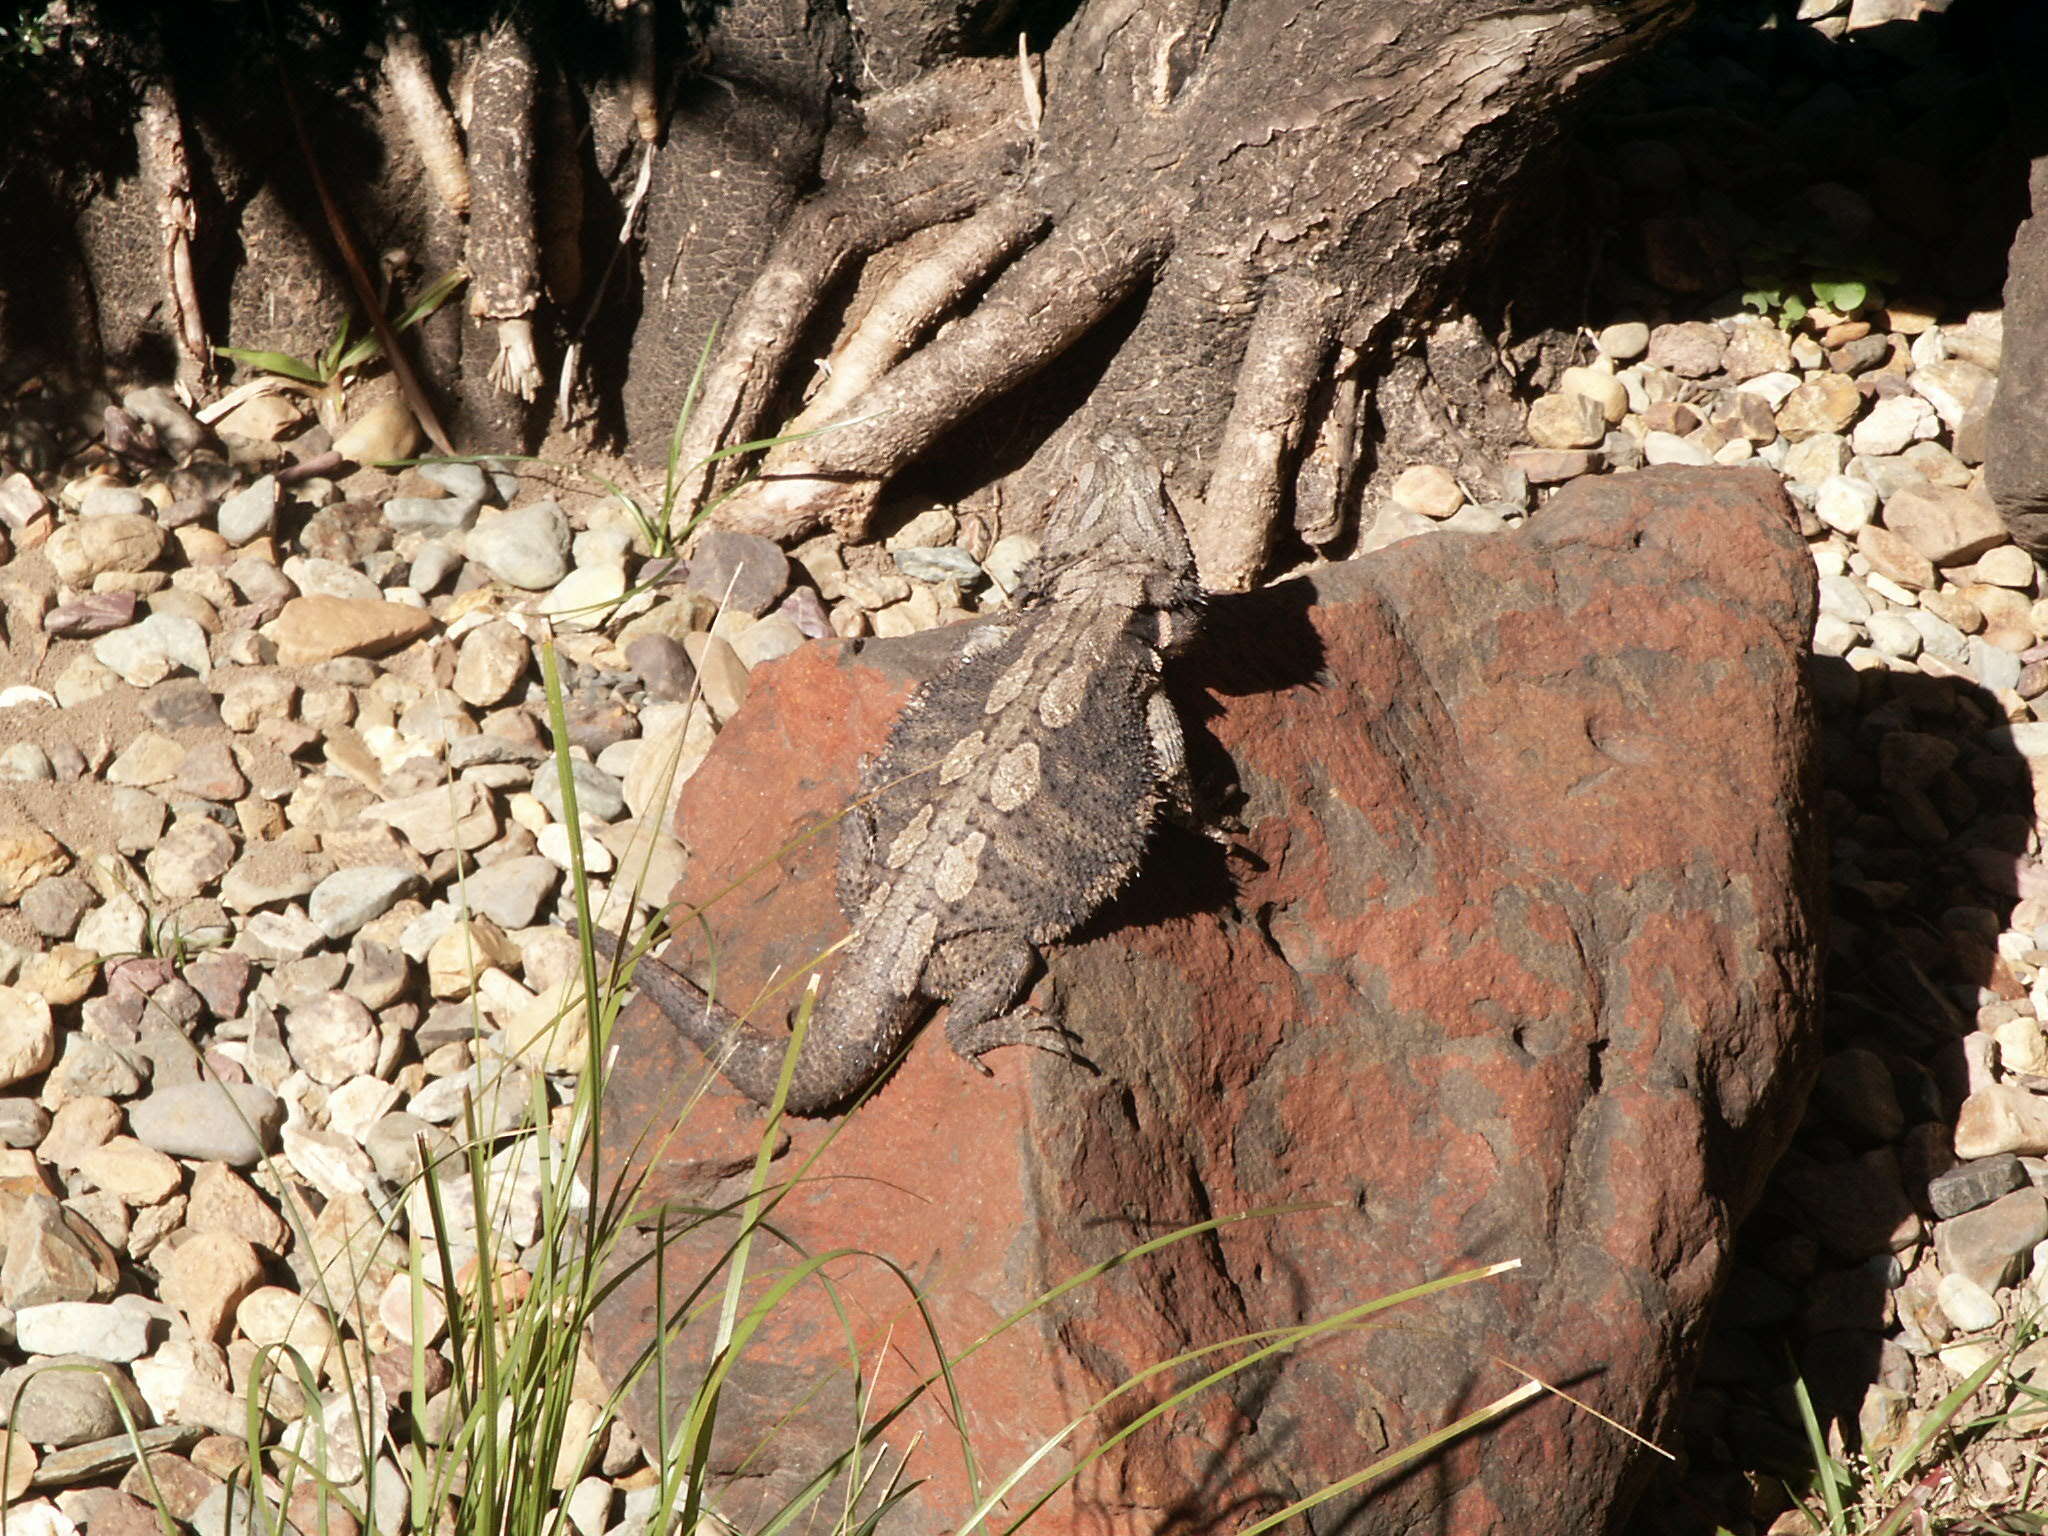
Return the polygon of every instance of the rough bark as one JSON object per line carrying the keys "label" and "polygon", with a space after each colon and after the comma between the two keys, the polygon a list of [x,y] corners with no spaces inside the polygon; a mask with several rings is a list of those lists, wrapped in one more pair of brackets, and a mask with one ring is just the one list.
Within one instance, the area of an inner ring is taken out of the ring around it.
{"label": "rough bark", "polygon": [[[1250,584],[1290,538],[1329,543],[1354,523],[1362,483],[1425,452],[1481,476],[1488,346],[1454,384],[1416,373],[1472,272],[1495,260],[1520,170],[1562,102],[1609,63],[1644,50],[1692,13],[1694,0],[1595,0],[1532,11],[1483,0],[1087,1],[1046,17],[998,0],[731,0],[700,35],[669,7],[515,9],[525,54],[548,62],[539,82],[533,185],[581,190],[539,200],[543,290],[531,306],[532,343],[545,380],[531,409],[491,386],[498,335],[452,307],[410,339],[462,448],[532,448],[559,405],[564,350],[576,344],[588,423],[651,461],[662,456],[707,338],[719,339],[689,449],[847,420],[768,459],[766,482],[725,509],[729,522],[791,538],[825,525],[865,534],[888,482],[922,457],[967,456],[983,474],[1039,464],[1077,411],[1136,430],[1171,468],[1216,587]],[[413,288],[452,269],[478,230],[420,160],[420,107],[437,89],[460,101],[497,13],[444,0],[412,30],[405,9],[285,10],[279,39],[164,24],[180,52],[165,62],[196,153],[189,266],[208,337],[239,346],[312,354],[355,305],[284,121],[282,92],[295,97],[364,247],[410,255]],[[136,263],[147,190],[130,174],[132,131],[118,112],[44,128],[65,154],[11,159],[0,280],[10,333],[73,362],[81,334],[126,378],[167,372],[176,352],[159,262]],[[410,117],[379,60],[390,45],[414,94]],[[77,246],[49,263],[49,222],[75,230]],[[516,215],[491,243],[531,251]],[[823,360],[848,366],[806,408]],[[609,262],[632,210],[627,262]]]}

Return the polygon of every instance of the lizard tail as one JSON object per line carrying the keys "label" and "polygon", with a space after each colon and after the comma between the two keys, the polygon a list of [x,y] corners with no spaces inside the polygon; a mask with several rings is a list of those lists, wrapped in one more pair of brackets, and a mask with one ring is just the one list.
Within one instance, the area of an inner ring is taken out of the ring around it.
{"label": "lizard tail", "polygon": [[[632,979],[638,992],[653,1003],[667,1022],[702,1051],[736,1089],[764,1107],[773,1101],[790,1044],[789,1037],[766,1034],[739,1018],[680,972],[652,954],[643,954],[633,963]],[[806,1117],[825,1115],[843,1106],[850,1097],[842,1079],[809,1043],[795,1063],[784,1111]],[[628,948],[612,933],[593,926],[592,941],[607,961],[617,963]]]}

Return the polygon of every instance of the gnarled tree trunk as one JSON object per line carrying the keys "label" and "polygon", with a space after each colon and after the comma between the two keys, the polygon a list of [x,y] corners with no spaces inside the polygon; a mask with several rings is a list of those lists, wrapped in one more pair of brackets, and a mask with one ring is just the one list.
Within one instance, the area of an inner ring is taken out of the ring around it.
{"label": "gnarled tree trunk", "polygon": [[[1516,211],[1516,178],[1565,100],[1606,65],[1652,44],[1693,13],[1692,0],[1594,0],[1540,9],[1484,0],[1088,0],[1032,36],[999,0],[732,0],[700,35],[663,7],[515,10],[528,75],[517,93],[479,86],[507,45],[489,10],[451,3],[367,8],[351,22],[291,9],[277,37],[162,24],[147,46],[124,44],[111,25],[81,57],[150,109],[155,142],[181,116],[194,186],[172,211],[161,175],[133,174],[133,130],[116,111],[43,113],[43,149],[21,135],[0,220],[0,337],[70,354],[93,344],[114,374],[165,373],[204,340],[313,355],[351,309],[361,312],[287,123],[295,107],[363,250],[423,282],[495,251],[520,251],[514,270],[473,271],[472,297],[430,321],[416,347],[424,386],[462,449],[529,448],[563,419],[659,459],[712,338],[684,459],[792,426],[819,431],[767,455],[764,479],[721,507],[719,520],[784,538],[869,531],[889,482],[919,459],[966,458],[984,470],[1029,467],[1077,415],[1132,428],[1168,463],[1212,587],[1244,588],[1270,569],[1283,543],[1341,541],[1371,477],[1428,456],[1483,484],[1510,429],[1506,380],[1476,326],[1455,324],[1470,279],[1525,259],[1501,235]],[[173,211],[187,232],[175,260],[135,258]],[[70,220],[78,244],[52,262],[50,224]],[[708,493],[740,467],[727,460],[690,487]],[[436,81],[457,127],[435,121]]]}

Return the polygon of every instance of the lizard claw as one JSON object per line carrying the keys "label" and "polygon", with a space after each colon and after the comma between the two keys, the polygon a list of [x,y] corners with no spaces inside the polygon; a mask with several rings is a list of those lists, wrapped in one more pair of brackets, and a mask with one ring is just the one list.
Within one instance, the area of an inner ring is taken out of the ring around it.
{"label": "lizard claw", "polygon": [[955,1051],[985,1076],[995,1075],[981,1059],[986,1053],[1007,1046],[1027,1046],[1048,1052],[1095,1072],[1095,1065],[1078,1051],[1079,1037],[1062,1026],[1046,1020],[1034,1010],[1022,1009],[959,1028],[948,1026],[948,1038]]}

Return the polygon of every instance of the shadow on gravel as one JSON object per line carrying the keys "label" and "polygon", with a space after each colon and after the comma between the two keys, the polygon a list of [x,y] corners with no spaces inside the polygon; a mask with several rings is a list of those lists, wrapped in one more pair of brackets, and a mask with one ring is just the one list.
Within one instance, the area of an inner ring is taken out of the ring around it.
{"label": "shadow on gravel", "polygon": [[[1928,1182],[1953,1166],[1956,1116],[1973,1083],[1984,1084],[1990,1028],[2031,1010],[2022,977],[2047,958],[2048,887],[2039,856],[2032,774],[2009,729],[2009,706],[2048,678],[1972,637],[1947,629],[1936,660],[1888,659],[1876,671],[1817,656],[1808,679],[1822,729],[1821,793],[1833,845],[1823,1074],[1793,1146],[1743,1230],[1685,1421],[1669,1439],[1685,1463],[1660,1479],[1627,1529],[1636,1536],[1762,1531],[1785,1505],[1778,1478],[1804,1488],[1813,1472],[1792,1389],[1803,1378],[1823,1419],[1839,1419],[1850,1448],[1865,1431],[1895,1438],[1906,1413],[1931,1405],[1955,1380],[1929,1357],[1948,1337],[1922,1256],[1936,1241]],[[2000,304],[2006,252],[2027,206],[2028,143],[2015,123],[2015,92],[2038,92],[2038,55],[2016,47],[2027,6],[1968,0],[1849,32],[1846,0],[1820,25],[1794,19],[1815,5],[1728,2],[1665,50],[1604,87],[1566,153],[1573,164],[1550,196],[1522,213],[1531,260],[1499,274],[1523,331],[1524,388],[1554,387],[1536,332],[1640,320],[1655,326],[1759,310],[1784,319],[1783,295],[1812,299],[1814,279],[1855,279],[1948,325]],[[1955,485],[1980,462],[1984,442],[1943,430],[1940,454],[1844,462],[1888,495],[1933,469]],[[1909,388],[1891,347],[1865,340],[1866,361],[1849,362],[1854,326],[1827,335],[1824,368],[1855,377],[1865,397]],[[1846,557],[1855,544],[1805,512],[1808,537]],[[1710,396],[1728,380],[1679,381],[1680,402]],[[1609,438],[1616,464],[1638,450]]]}

